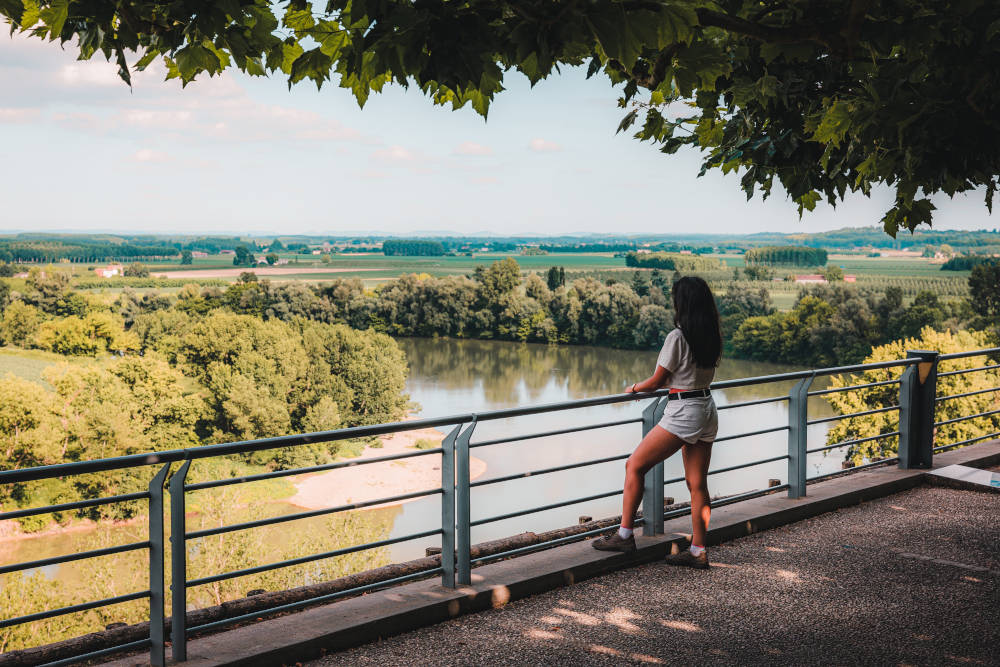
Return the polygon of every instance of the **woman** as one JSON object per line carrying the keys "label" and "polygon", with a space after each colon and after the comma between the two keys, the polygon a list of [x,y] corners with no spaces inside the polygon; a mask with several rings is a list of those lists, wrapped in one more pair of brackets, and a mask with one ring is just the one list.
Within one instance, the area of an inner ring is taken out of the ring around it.
{"label": "woman", "polygon": [[674,284],[672,292],[676,328],[667,335],[652,376],[631,386],[629,393],[651,392],[666,386],[671,388],[661,421],[643,439],[626,463],[622,520],[618,532],[602,537],[592,543],[596,550],[634,552],[633,518],[641,500],[645,473],[681,449],[687,485],[691,494],[692,540],[690,548],[667,557],[667,563],[705,569],[709,567],[705,543],[711,509],[707,481],[712,445],[718,431],[718,414],[709,388],[720,360],[722,343],[718,312],[710,289],[704,279],[684,276]]}

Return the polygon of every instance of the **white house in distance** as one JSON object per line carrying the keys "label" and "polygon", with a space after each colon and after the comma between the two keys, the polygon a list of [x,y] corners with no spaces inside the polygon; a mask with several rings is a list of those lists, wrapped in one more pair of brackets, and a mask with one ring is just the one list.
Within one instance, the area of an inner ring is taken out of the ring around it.
{"label": "white house in distance", "polygon": [[93,270],[98,277],[107,278],[123,275],[123,266],[119,264],[114,264],[103,267],[98,267]]}

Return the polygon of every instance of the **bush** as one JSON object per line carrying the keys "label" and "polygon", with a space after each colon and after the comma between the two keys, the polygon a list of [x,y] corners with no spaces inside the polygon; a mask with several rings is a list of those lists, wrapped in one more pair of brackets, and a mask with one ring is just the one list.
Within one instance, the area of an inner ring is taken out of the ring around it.
{"label": "bush", "polygon": [[416,449],[423,450],[433,449],[437,448],[441,446],[441,442],[425,438],[421,438],[416,440],[414,446]]}

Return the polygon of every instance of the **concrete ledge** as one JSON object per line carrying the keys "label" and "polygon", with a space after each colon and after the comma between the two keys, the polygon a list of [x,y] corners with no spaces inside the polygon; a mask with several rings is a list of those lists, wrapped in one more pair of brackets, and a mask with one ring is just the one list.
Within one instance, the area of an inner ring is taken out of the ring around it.
{"label": "concrete ledge", "polygon": [[[443,621],[456,616],[506,604],[507,602],[567,585],[612,571],[662,558],[674,544],[682,544],[690,523],[686,516],[665,523],[666,536],[637,538],[638,553],[628,556],[596,551],[585,541],[474,568],[471,586],[455,589],[442,588],[436,579],[409,584],[241,627],[189,641],[187,665],[194,667],[290,664]],[[782,493],[753,499],[713,510],[709,542],[715,544],[912,488],[924,482],[927,471],[889,467],[855,473],[808,486],[807,498],[791,500]],[[1000,441],[992,441],[935,455],[935,468],[956,464],[982,467],[1000,463]],[[119,667],[148,664],[146,654],[107,663]]]}

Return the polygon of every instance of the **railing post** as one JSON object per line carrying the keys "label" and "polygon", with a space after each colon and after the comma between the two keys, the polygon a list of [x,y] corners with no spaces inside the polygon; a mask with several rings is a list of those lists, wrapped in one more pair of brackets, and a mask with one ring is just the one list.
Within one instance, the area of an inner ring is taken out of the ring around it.
{"label": "railing post", "polygon": [[442,586],[451,588],[455,588],[455,554],[456,534],[455,507],[456,491],[455,458],[455,442],[462,428],[460,423],[446,436],[442,442],[441,482],[442,486],[442,505],[441,509],[442,533],[441,548]]}
{"label": "railing post", "polygon": [[154,477],[148,487],[150,496],[149,501],[149,587],[150,593],[149,600],[150,666],[155,667],[163,667],[165,663],[164,619],[165,609],[164,570],[164,552],[163,493],[165,480],[171,466],[167,463]]}
{"label": "railing post", "polygon": [[[664,496],[665,464],[661,461],[646,473],[644,480],[644,487],[642,500],[643,522],[643,536],[661,535],[664,533]],[[643,411],[642,426],[643,438],[651,431],[661,418],[668,399],[654,399]]]}
{"label": "railing post", "polygon": [[476,425],[476,420],[473,416],[473,421],[457,439],[456,444],[455,462],[456,470],[456,490],[455,497],[456,533],[455,537],[456,555],[456,585],[471,585],[471,509],[470,464],[469,444]]}
{"label": "railing post", "polygon": [[807,457],[808,403],[808,393],[815,376],[813,375],[797,382],[790,392],[789,397],[788,465],[788,498],[801,498],[806,496],[807,467],[806,462]]}
{"label": "railing post", "polygon": [[186,581],[187,577],[186,560],[187,553],[186,544],[186,507],[184,487],[191,460],[187,460],[172,477],[169,484],[171,515],[171,582],[172,604],[171,639],[172,643],[171,654],[175,662],[186,662]]}
{"label": "railing post", "polygon": [[907,358],[917,358],[922,360],[915,365],[907,367],[902,376],[900,384],[899,439],[899,467],[905,469],[915,469],[930,468],[932,464],[937,370],[939,352],[933,351],[907,350]]}

